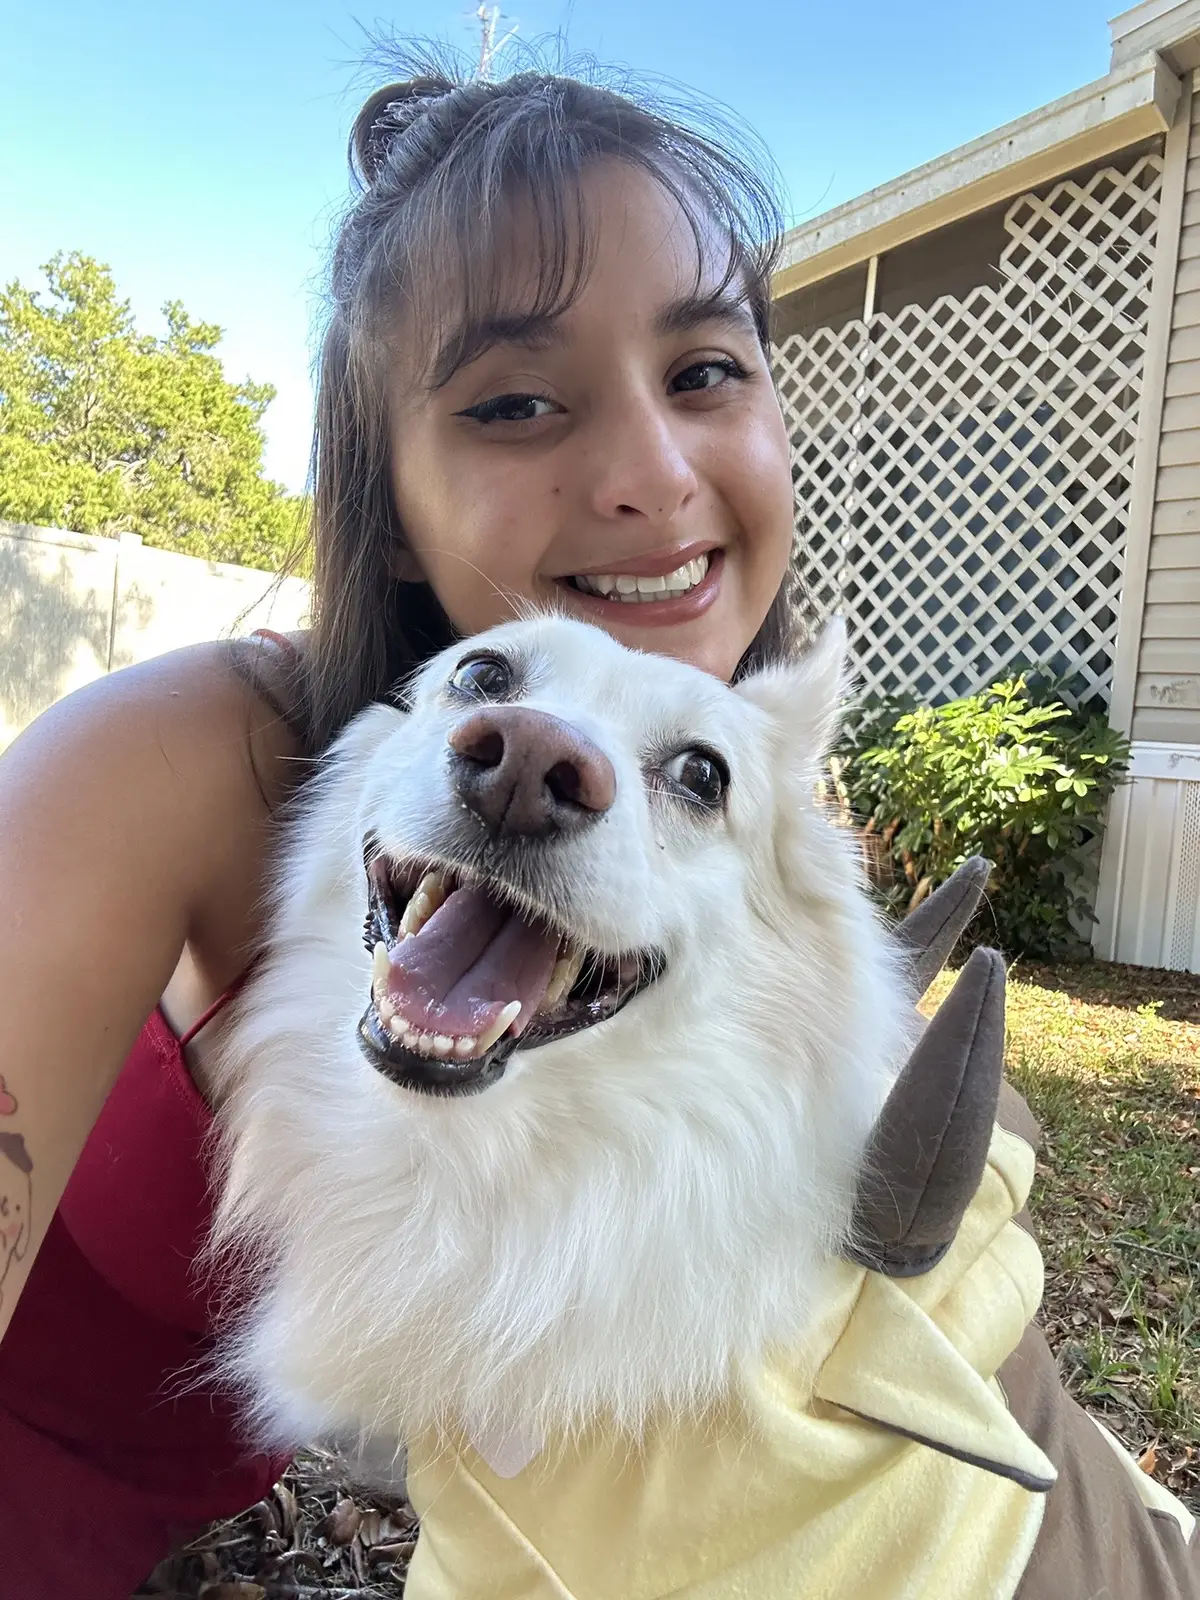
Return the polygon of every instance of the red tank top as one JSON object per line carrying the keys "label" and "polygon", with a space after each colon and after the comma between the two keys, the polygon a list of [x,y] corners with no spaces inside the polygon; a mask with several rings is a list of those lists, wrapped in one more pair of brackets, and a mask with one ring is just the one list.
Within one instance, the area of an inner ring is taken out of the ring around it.
{"label": "red tank top", "polygon": [[194,1388],[188,1376],[210,1351],[209,1307],[214,1285],[199,1282],[192,1267],[212,1214],[203,1147],[213,1119],[186,1069],[182,1047],[157,1009],[144,1027],[101,1112],[65,1191],[0,1348],[0,1595],[5,1600],[126,1600],[178,1538],[217,1518],[233,1515],[264,1496],[286,1464],[246,1448],[231,1400],[205,1382]]}
{"label": "red tank top", "polygon": [[257,1454],[245,1444],[232,1398],[193,1376],[211,1350],[209,1311],[220,1285],[199,1281],[193,1266],[213,1211],[204,1148],[213,1120],[186,1067],[182,1047],[226,1002],[227,994],[179,1041],[158,1009],[147,1021],[100,1114],[61,1200],[0,1347],[0,1600],[126,1600],[177,1541],[215,1519],[234,1515],[266,1495],[288,1461]]}

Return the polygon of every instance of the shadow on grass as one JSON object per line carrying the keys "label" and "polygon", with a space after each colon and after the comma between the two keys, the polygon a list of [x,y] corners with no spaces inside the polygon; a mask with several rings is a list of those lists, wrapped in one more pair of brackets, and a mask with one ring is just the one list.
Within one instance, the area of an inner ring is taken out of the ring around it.
{"label": "shadow on grass", "polygon": [[1013,963],[1011,974],[1016,979],[1037,987],[1061,992],[1092,1005],[1134,1010],[1143,1005],[1157,1005],[1161,1019],[1200,1024],[1200,975],[1099,961],[1046,965]]}

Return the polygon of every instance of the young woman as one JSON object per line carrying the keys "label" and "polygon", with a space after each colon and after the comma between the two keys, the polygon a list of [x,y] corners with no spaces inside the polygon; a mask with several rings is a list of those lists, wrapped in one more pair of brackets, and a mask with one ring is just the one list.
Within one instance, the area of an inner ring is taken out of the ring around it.
{"label": "young woman", "polygon": [[282,1465],[248,1453],[227,1403],[193,1376],[206,1351],[212,1293],[190,1270],[209,1215],[203,1153],[211,1022],[255,953],[276,808],[347,720],[428,654],[533,602],[551,602],[641,648],[685,659],[725,678],[787,643],[793,512],[788,443],[768,368],[769,277],[780,222],[766,186],[733,150],[619,93],[540,73],[493,83],[458,83],[432,72],[375,93],[356,120],[351,151],[361,190],[335,247],[331,320],[322,355],[315,455],[315,613],[308,635],[188,648],[94,684],[50,709],[0,760],[0,1571],[0,1592],[27,1600],[124,1600],[182,1530],[240,1509],[263,1494]]}

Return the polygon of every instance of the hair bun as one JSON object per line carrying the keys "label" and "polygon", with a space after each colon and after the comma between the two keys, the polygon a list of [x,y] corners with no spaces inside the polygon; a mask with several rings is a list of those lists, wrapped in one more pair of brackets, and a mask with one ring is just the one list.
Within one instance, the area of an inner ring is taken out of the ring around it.
{"label": "hair bun", "polygon": [[383,165],[392,139],[413,125],[432,103],[452,94],[460,85],[450,77],[440,74],[427,74],[380,88],[368,98],[355,119],[350,140],[350,157],[352,168],[367,186],[373,183]]}

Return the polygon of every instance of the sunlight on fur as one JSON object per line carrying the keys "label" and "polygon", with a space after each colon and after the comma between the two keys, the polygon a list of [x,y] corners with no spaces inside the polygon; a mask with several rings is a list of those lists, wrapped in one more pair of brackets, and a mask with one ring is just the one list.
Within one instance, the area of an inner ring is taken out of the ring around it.
{"label": "sunlight on fur", "polygon": [[[636,1432],[651,1415],[704,1408],[736,1367],[779,1345],[799,1350],[820,1308],[825,1271],[847,1230],[861,1153],[916,1027],[897,956],[870,908],[852,841],[821,814],[813,794],[843,689],[844,635],[832,627],[805,659],[729,687],[676,662],[629,652],[599,631],[557,616],[517,620],[434,659],[413,684],[410,711],[374,705],[347,729],[306,794],[281,860],[267,954],[230,1019],[219,1069],[221,1198],[211,1252],[236,1264],[243,1309],[227,1318],[221,1370],[243,1390],[256,1434],[284,1447],[318,1436],[365,1440],[385,1457],[419,1428],[455,1423],[476,1440],[563,1435],[603,1415]],[[363,946],[365,837],[392,863],[435,862],[495,880],[525,913],[535,908],[600,959],[653,949],[666,966],[613,1016],[508,1055],[498,1076],[473,1093],[423,1093],[388,1078],[359,1045],[359,1025],[372,994],[372,953]],[[534,841],[488,841],[455,790],[447,738],[472,710],[448,687],[464,656],[483,649],[514,665],[515,702],[575,729],[612,764],[616,800],[589,825]],[[703,806],[653,777],[667,755],[696,745],[719,756],[730,778],[722,806]]]}

